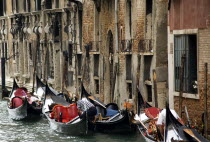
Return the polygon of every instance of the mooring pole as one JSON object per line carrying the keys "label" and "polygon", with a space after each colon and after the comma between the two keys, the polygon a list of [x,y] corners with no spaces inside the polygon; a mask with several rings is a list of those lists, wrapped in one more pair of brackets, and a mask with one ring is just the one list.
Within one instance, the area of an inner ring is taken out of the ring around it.
{"label": "mooring pole", "polygon": [[208,125],[208,108],[207,104],[208,96],[208,63],[205,63],[204,68],[204,134],[207,138],[207,133],[208,127],[207,129]]}
{"label": "mooring pole", "polygon": [[185,55],[186,54],[182,55],[181,60],[181,68],[179,74],[180,72],[180,77],[179,75],[180,79],[180,85],[179,100],[179,115],[182,119],[182,109],[183,97],[182,99],[183,95],[183,87],[184,75],[184,71],[185,59]]}
{"label": "mooring pole", "polygon": [[158,107],[158,102],[157,89],[157,81],[156,72],[157,71],[153,70],[153,78],[154,92],[155,106],[156,107]]}
{"label": "mooring pole", "polygon": [[4,55],[1,59],[1,71],[2,85],[2,93],[0,93],[0,99],[1,101],[3,97],[3,93],[4,94],[6,90],[4,89],[6,89],[5,84],[5,59]]}

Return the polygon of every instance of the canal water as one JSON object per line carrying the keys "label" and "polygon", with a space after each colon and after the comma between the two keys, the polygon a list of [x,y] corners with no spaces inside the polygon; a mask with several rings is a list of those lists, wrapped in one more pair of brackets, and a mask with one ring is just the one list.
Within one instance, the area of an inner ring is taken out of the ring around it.
{"label": "canal water", "polygon": [[50,129],[47,121],[44,117],[33,119],[22,121],[15,121],[10,119],[8,115],[7,106],[7,101],[0,101],[0,142],[144,142],[144,141],[142,137],[139,133],[125,134],[108,134],[96,133],[86,136],[70,136],[56,133]]}

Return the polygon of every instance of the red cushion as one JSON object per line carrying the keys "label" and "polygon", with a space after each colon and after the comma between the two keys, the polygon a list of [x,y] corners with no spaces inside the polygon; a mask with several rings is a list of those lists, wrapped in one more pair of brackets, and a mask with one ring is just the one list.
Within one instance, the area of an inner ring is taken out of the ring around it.
{"label": "red cushion", "polygon": [[22,89],[18,88],[15,92],[15,94],[14,92],[15,96],[21,96],[19,97],[26,96],[26,92]]}
{"label": "red cushion", "polygon": [[144,110],[147,117],[151,118],[152,119],[156,118],[159,113],[161,110],[160,108],[153,107],[149,107],[151,108],[148,108]]}
{"label": "red cushion", "polygon": [[53,107],[53,112],[55,120],[59,122],[67,122],[71,120],[77,116],[78,116],[78,113],[76,104],[74,104],[76,105],[72,104],[68,107],[66,107],[61,105],[57,105]]}
{"label": "red cushion", "polygon": [[14,97],[12,100],[12,108],[17,108],[23,105],[24,103],[22,99],[18,97]]}
{"label": "red cushion", "polygon": [[76,104],[71,104],[68,108],[67,106],[67,110],[68,116],[71,120],[72,119],[78,116],[78,110]]}

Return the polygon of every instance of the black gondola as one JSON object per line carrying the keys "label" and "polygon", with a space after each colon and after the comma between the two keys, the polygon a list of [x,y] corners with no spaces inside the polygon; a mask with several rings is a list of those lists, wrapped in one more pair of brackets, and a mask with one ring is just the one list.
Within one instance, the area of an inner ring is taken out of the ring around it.
{"label": "black gondola", "polygon": [[7,107],[10,118],[15,120],[19,120],[23,119],[27,117],[27,103],[26,98],[24,101],[22,98],[18,97],[15,96],[14,93],[19,87],[14,79],[13,86],[12,91],[11,91],[9,96],[10,100],[8,104],[8,107]]}
{"label": "black gondola", "polygon": [[[121,132],[119,133],[128,132],[132,132],[133,128],[130,122],[130,119],[129,114],[127,110],[119,110],[117,104],[113,103],[108,104],[106,105],[97,98],[89,94],[85,89],[83,85],[82,86],[81,85],[82,89],[81,97],[85,97],[96,106],[97,112],[98,113],[96,117],[97,118],[96,121],[92,122],[91,120],[89,123],[91,127],[92,125],[92,130],[96,131],[97,132],[101,132],[116,133]],[[118,111],[116,114],[110,117],[107,117],[106,114],[108,109],[110,109]]]}
{"label": "black gondola", "polygon": [[[161,137],[161,135],[157,126],[156,127],[156,135],[152,134],[149,133],[147,127],[148,129],[149,123],[150,121],[147,120],[151,119],[147,116],[146,116],[145,112],[141,111],[140,112],[140,117],[136,115],[136,121],[139,131],[145,139],[147,141],[163,141],[167,142],[176,141],[200,141],[205,142],[209,141],[207,140],[203,137],[196,131],[187,127],[179,122],[173,115],[170,110],[167,104],[166,111],[166,119],[165,132],[164,137]],[[140,92],[139,93],[139,101],[140,111],[143,107],[144,109],[153,108],[146,102],[145,102]],[[194,138],[187,133],[189,131],[195,135],[197,139]]]}
{"label": "black gondola", "polygon": [[[81,118],[78,116],[76,104],[71,104],[67,102],[66,101],[64,98],[57,96],[52,92],[48,86],[46,86],[46,90],[44,102],[43,110],[42,110],[44,114],[47,118],[49,122],[50,128],[55,131],[59,133],[62,133],[72,135],[83,135],[87,134],[88,130],[86,115],[85,114],[83,118]],[[62,108],[61,110],[64,108],[67,109],[65,108],[71,109],[70,107],[74,108],[72,112],[71,110],[70,113],[69,112],[67,116],[64,112],[64,111],[53,111],[57,108],[60,108],[58,107]],[[67,121],[67,117],[71,117],[73,119],[68,119]],[[56,117],[54,116],[56,113]],[[74,116],[69,116],[72,115]]]}
{"label": "black gondola", "polygon": [[31,103],[33,104],[28,103],[28,112],[34,114],[38,114],[38,115],[42,113],[42,109],[44,97],[45,90],[46,86],[37,75],[36,78],[36,92],[33,94],[39,99],[39,103]]}
{"label": "black gondola", "polygon": [[[166,119],[165,134],[164,138],[166,141],[167,142],[176,140],[179,141],[195,141],[206,142],[210,142],[202,136],[195,130],[188,127],[180,123],[173,115],[170,110],[168,104],[166,107]],[[177,135],[173,136],[170,136],[171,131],[172,131]]]}
{"label": "black gondola", "polygon": [[[10,118],[16,120],[21,120],[27,118],[29,116],[39,116],[42,112],[42,103],[39,104],[34,102],[35,103],[30,104],[27,99],[26,96],[21,97],[17,96],[14,94],[19,87],[14,79],[12,91],[10,93],[9,98],[8,109],[7,107],[9,114]],[[39,87],[44,87],[44,85],[38,77],[37,78],[37,89],[38,91]]]}

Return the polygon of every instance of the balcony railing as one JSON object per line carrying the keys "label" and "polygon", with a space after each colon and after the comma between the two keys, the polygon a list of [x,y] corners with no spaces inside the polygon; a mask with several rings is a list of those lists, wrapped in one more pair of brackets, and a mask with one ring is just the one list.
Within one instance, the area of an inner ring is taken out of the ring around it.
{"label": "balcony railing", "polygon": [[131,52],[132,50],[132,40],[121,40],[121,51],[124,52]]}
{"label": "balcony railing", "polygon": [[153,53],[152,42],[152,40],[150,39],[143,39],[145,40],[140,40],[138,46],[138,48],[140,53]]}

